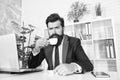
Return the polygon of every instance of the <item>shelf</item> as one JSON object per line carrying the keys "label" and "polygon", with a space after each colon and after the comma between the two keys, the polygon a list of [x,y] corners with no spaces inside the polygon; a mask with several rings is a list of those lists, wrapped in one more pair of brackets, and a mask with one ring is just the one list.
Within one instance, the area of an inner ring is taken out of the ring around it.
{"label": "shelf", "polygon": [[116,72],[117,70],[117,64],[116,60],[96,60],[95,63],[95,70],[98,71],[109,71]]}
{"label": "shelf", "polygon": [[116,58],[112,59],[111,58],[107,58],[105,59],[93,59],[96,61],[105,61],[112,60],[116,60]]}
{"label": "shelf", "polygon": [[88,43],[89,45],[91,42],[91,45],[93,41],[91,40],[81,40],[81,43],[84,44]]}
{"label": "shelf", "polygon": [[112,37],[108,37],[110,38],[103,38],[97,39],[93,39],[93,41],[100,41],[110,39],[115,39]]}
{"label": "shelf", "polygon": [[93,41],[94,45],[93,43],[94,47],[94,51],[96,54],[96,58],[99,58],[97,59],[102,58],[111,58],[109,59],[114,58],[116,58],[116,54],[115,50],[114,39],[107,39],[105,40]]}
{"label": "shelf", "polygon": [[114,37],[113,34],[112,22],[111,19],[106,19],[108,20],[104,20],[96,21],[92,23],[93,33],[93,40],[106,39],[113,38]]}
{"label": "shelf", "polygon": [[[69,33],[69,31],[74,32],[75,37],[80,39],[81,40],[81,44],[85,52],[94,65],[95,66],[95,70],[112,71],[117,71],[117,64],[116,53],[117,55],[114,42],[113,27],[114,29],[112,21],[112,19],[110,18],[101,19],[103,18],[100,19],[92,20],[84,22],[79,22],[72,24],[67,27],[69,27],[68,31]],[[70,28],[71,25],[72,28]]]}

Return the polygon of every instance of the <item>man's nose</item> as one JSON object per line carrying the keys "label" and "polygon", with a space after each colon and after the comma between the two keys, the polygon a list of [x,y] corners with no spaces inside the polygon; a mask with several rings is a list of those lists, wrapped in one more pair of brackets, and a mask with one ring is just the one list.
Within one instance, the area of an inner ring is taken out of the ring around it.
{"label": "man's nose", "polygon": [[54,27],[53,29],[53,33],[56,33],[56,29]]}

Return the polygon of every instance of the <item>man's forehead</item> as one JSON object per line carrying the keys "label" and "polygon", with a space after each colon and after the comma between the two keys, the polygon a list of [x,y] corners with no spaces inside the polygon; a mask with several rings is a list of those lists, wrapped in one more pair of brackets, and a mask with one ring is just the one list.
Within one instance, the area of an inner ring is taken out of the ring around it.
{"label": "man's forehead", "polygon": [[61,22],[58,20],[54,22],[49,22],[48,24],[48,28],[53,28],[59,26],[61,26]]}

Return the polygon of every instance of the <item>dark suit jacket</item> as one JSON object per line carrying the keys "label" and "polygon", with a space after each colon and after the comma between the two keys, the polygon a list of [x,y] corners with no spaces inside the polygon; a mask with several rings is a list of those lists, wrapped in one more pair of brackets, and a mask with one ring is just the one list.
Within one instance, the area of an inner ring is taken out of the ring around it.
{"label": "dark suit jacket", "polygon": [[[91,71],[93,70],[93,66],[88,58],[85,53],[81,45],[81,43],[79,39],[72,37],[70,37],[66,35],[64,37],[63,45],[63,49],[62,53],[63,52],[62,56],[63,60],[62,58],[63,63],[69,63],[74,62],[81,66],[83,71],[82,72],[82,73],[86,72]],[[48,68],[49,70],[53,69],[52,56],[53,46],[50,45],[46,47],[42,49],[41,49],[40,53],[38,55],[34,56],[31,54],[29,58],[28,63],[29,68],[35,68],[40,65],[43,60],[43,59],[47,59],[46,60],[48,64]]]}

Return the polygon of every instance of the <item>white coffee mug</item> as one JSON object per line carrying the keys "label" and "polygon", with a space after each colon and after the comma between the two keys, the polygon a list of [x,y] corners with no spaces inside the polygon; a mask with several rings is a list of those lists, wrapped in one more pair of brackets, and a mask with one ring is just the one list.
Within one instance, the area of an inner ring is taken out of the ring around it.
{"label": "white coffee mug", "polygon": [[58,39],[56,38],[50,38],[49,41],[51,45],[56,45],[58,41]]}

